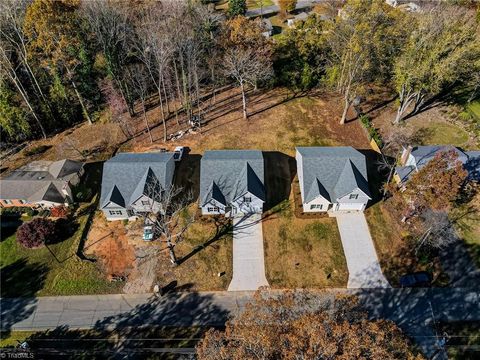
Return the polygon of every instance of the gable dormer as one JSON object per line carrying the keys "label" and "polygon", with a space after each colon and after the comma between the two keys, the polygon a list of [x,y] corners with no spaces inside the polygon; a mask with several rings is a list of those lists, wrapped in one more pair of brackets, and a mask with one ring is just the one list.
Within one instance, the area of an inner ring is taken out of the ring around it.
{"label": "gable dormer", "polygon": [[113,207],[118,207],[125,208],[125,201],[120,191],[116,185],[114,185],[111,190],[108,194],[105,199],[104,206],[103,204],[102,208]]}

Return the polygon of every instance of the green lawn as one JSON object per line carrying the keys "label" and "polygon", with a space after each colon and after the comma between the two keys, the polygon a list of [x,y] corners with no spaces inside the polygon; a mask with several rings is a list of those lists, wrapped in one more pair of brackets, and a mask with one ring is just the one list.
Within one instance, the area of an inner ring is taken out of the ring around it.
{"label": "green lawn", "polygon": [[10,235],[0,243],[1,291],[3,296],[7,297],[26,296],[43,296],[110,293],[119,292],[118,284],[108,282],[96,263],[79,259],[76,254],[81,236],[87,221],[88,213],[77,218],[78,227],[71,237],[58,243],[35,249],[26,249],[17,242],[15,234]]}
{"label": "green lawn", "polygon": [[419,132],[421,139],[422,144],[437,144],[441,145],[445,144],[449,144],[457,146],[462,146],[466,144],[469,138],[469,136],[467,132],[459,127],[452,124],[441,122],[443,123],[431,123],[428,127],[419,129]]}
{"label": "green lawn", "polygon": [[298,218],[293,214],[292,203],[285,202],[272,209],[273,215],[267,216],[263,222],[263,227],[266,275],[270,285],[274,288],[314,288],[345,287],[348,279],[348,271],[339,233],[335,218],[326,218],[310,219]]}
{"label": "green lawn", "polygon": [[480,100],[476,100],[471,102],[466,106],[467,111],[472,115],[477,122],[480,122]]}
{"label": "green lawn", "polygon": [[264,7],[275,5],[273,1],[271,0],[247,0],[247,8],[249,9],[260,8],[263,4],[263,8],[266,8]]}

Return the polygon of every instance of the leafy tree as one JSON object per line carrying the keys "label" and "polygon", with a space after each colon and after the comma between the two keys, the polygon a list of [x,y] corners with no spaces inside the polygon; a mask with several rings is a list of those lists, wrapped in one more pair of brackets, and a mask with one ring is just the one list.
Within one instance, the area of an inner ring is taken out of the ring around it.
{"label": "leafy tree", "polygon": [[22,140],[31,133],[30,127],[25,110],[21,107],[19,102],[16,98],[15,92],[10,89],[6,83],[0,81],[0,128],[6,139],[17,140]]}
{"label": "leafy tree", "polygon": [[410,32],[406,46],[401,55],[396,58],[394,69],[394,81],[399,100],[395,123],[399,123],[404,117],[407,111],[413,106],[412,114],[417,113],[425,104],[429,100],[438,95],[443,91],[464,80],[470,80],[472,73],[480,71],[480,27],[471,10],[455,7],[438,6],[431,11],[425,13],[410,15],[410,21],[415,31]]}
{"label": "leafy tree", "polygon": [[266,292],[260,291],[255,294],[253,302],[247,305],[244,311],[227,323],[225,331],[209,330],[196,349],[199,360],[280,359],[422,359],[420,355],[415,354],[406,338],[394,323],[386,320],[369,320],[366,314],[360,310],[354,297],[336,297],[327,301],[325,296],[314,295],[307,292],[285,292],[274,296]]}
{"label": "leafy tree", "polygon": [[34,219],[21,225],[18,229],[16,235],[17,241],[23,246],[27,248],[34,248],[42,246],[49,240],[53,240],[56,235],[56,229],[55,222],[51,220],[43,218],[34,218]]}
{"label": "leafy tree", "polygon": [[297,0],[278,0],[278,5],[280,9],[283,13],[289,13],[295,10],[297,4]]}
{"label": "leafy tree", "polygon": [[344,108],[340,123],[344,124],[348,110],[356,97],[363,92],[368,84],[375,81],[384,81],[389,78],[392,69],[392,57],[398,52],[402,37],[402,14],[396,9],[386,4],[381,0],[366,1],[356,0],[350,0],[342,9],[342,14],[334,22],[330,22],[330,27],[327,31],[327,38],[330,54],[327,69],[327,83],[334,85],[338,92],[344,96]]}
{"label": "leafy tree", "polygon": [[285,85],[298,90],[307,90],[317,85],[320,81],[325,71],[326,49],[327,51],[325,36],[318,36],[325,30],[325,22],[318,16],[309,16],[304,22],[300,23],[297,27],[285,30],[283,34],[277,40],[274,44],[273,66],[275,71],[276,79],[279,84]]}
{"label": "leafy tree", "polygon": [[31,40],[27,46],[31,49],[30,56],[35,56],[39,61],[40,66],[44,68],[53,76],[58,76],[61,82],[65,81],[76,98],[84,116],[90,124],[92,123],[87,104],[79,84],[83,81],[87,82],[92,79],[80,78],[82,71],[92,65],[81,61],[86,57],[85,46],[81,34],[82,30],[78,14],[79,0],[64,0],[60,1],[42,0],[35,0],[27,9],[24,24],[25,33]]}
{"label": "leafy tree", "polygon": [[228,8],[227,13],[230,17],[241,16],[245,15],[247,8],[246,0],[229,0],[228,3]]}

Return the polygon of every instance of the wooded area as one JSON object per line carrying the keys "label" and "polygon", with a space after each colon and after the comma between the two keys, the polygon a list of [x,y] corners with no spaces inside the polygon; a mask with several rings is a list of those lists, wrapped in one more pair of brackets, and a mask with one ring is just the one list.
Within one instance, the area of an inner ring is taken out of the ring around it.
{"label": "wooded area", "polygon": [[[459,88],[470,92],[472,99],[477,95],[480,79],[480,32],[478,7],[438,4],[417,13],[403,11],[378,0],[370,2],[355,0],[348,1],[336,16],[324,18],[317,8],[305,22],[287,30],[273,40],[261,34],[265,31],[262,19],[248,19],[242,16],[226,17],[206,1],[140,1],[20,0],[1,2],[0,14],[0,127],[3,142],[17,142],[47,136],[80,122],[112,121],[118,123],[127,137],[133,136],[129,120],[139,115],[145,123],[145,128],[149,133],[151,127],[145,112],[154,105],[160,108],[158,122],[163,126],[163,140],[167,139],[169,123],[178,123],[181,114],[188,119],[202,115],[202,99],[215,96],[217,89],[227,84],[234,84],[242,94],[244,119],[248,118],[248,91],[267,86],[285,86],[300,92],[316,87],[340,93],[345,100],[341,123],[345,122],[349,108],[370,93],[373,85],[391,89],[398,97],[397,123],[426,107],[435,99]],[[321,7],[335,6],[327,3]]]}

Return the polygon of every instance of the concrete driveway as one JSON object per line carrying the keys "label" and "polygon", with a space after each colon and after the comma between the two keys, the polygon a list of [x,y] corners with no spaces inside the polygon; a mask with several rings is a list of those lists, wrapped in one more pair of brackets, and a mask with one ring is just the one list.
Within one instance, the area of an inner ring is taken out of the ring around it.
{"label": "concrete driveway", "polygon": [[233,218],[233,274],[231,282],[228,288],[228,291],[256,290],[261,286],[269,286],[265,276],[264,253],[262,223],[260,214],[254,214],[249,216],[237,217]]}
{"label": "concrete driveway", "polygon": [[349,273],[347,288],[381,288],[390,287],[389,283],[383,275],[365,217],[362,212],[352,213],[336,213],[332,216],[336,217]]}

